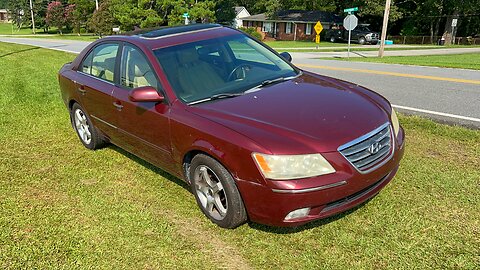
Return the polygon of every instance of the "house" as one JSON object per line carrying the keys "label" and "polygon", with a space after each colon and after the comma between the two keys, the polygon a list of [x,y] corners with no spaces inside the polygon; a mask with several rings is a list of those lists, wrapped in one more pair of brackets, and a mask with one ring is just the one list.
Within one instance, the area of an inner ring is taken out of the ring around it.
{"label": "house", "polygon": [[243,18],[251,16],[250,14],[245,7],[241,6],[236,6],[238,7],[234,7],[236,17],[235,15],[235,17],[233,21],[233,27],[238,28],[243,26],[243,22],[242,18]]}
{"label": "house", "polygon": [[242,18],[244,27],[255,27],[258,32],[262,34],[262,39],[291,40],[314,40],[316,34],[313,26],[319,21],[321,22],[325,30],[330,29],[334,24],[338,25],[343,23],[343,18],[331,12],[317,11],[291,10],[283,10],[278,12],[274,18],[267,18],[264,13]]}
{"label": "house", "polygon": [[0,22],[8,22],[9,20],[8,11],[5,9],[0,9]]}

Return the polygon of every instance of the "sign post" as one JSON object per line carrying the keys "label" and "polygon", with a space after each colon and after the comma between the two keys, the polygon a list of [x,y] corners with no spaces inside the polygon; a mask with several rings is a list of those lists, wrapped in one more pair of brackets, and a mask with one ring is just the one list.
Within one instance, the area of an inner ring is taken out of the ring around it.
{"label": "sign post", "polygon": [[314,29],[316,32],[316,37],[315,41],[317,45],[316,47],[318,50],[318,45],[320,42],[320,34],[323,30],[323,27],[321,23],[319,22],[321,21],[317,21],[316,26],[315,24]]}
{"label": "sign post", "polygon": [[455,27],[457,27],[458,21],[458,19],[457,18],[453,18],[452,21],[452,25],[451,23],[452,29],[452,41],[453,43],[451,44],[455,44],[455,37],[456,33],[455,31]]}
{"label": "sign post", "polygon": [[182,16],[185,20],[185,25],[188,25],[189,23],[189,18],[188,20],[189,16],[189,13],[187,12],[182,15]]}
{"label": "sign post", "polygon": [[348,60],[350,57],[351,37],[351,31],[355,29],[357,27],[358,23],[358,18],[354,15],[348,15],[344,20],[343,24],[345,29],[348,30],[348,50],[347,54]]}
{"label": "sign post", "polygon": [[387,30],[389,18],[390,9],[391,5],[391,0],[386,0],[385,9],[384,14],[382,31],[381,36],[381,41],[379,50],[378,57],[382,58],[384,54],[385,43],[386,39]]}

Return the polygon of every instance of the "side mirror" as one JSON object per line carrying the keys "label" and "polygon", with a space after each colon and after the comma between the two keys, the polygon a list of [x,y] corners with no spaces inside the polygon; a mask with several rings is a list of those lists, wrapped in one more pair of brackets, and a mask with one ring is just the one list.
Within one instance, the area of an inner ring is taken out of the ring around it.
{"label": "side mirror", "polygon": [[287,52],[283,52],[279,54],[281,55],[279,56],[281,56],[286,60],[290,62],[292,61],[292,56]]}
{"label": "side mirror", "polygon": [[130,91],[129,95],[129,99],[134,102],[161,102],[166,98],[161,94],[154,88],[150,86],[144,86],[142,87],[136,88]]}

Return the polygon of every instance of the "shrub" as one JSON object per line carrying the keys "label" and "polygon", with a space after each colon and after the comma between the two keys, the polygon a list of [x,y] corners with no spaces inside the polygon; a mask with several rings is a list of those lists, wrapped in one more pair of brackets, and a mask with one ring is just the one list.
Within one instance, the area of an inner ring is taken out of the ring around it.
{"label": "shrub", "polygon": [[251,28],[241,27],[238,29],[260,40],[262,39],[262,35],[258,32],[257,32],[255,28]]}

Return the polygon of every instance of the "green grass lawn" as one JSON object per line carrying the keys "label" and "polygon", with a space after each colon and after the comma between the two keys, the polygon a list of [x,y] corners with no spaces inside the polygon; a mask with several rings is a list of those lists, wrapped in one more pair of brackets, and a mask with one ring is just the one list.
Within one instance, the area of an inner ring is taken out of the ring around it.
{"label": "green grass lawn", "polygon": [[61,35],[57,32],[56,28],[50,29],[48,33],[43,32],[43,29],[37,29],[36,33],[34,36],[31,29],[27,27],[23,27],[17,31],[17,30],[14,26],[12,34],[12,23],[0,23],[0,35],[12,35],[19,36],[28,35],[28,38],[37,38],[60,39],[72,40],[91,41],[95,41],[99,37],[92,34],[83,34],[79,37],[77,34],[69,33]]}
{"label": "green grass lawn", "polygon": [[32,34],[32,29],[27,27],[23,27],[20,29],[18,29],[14,26],[12,30],[12,24],[10,23],[1,23],[0,21],[0,35],[10,35],[14,34],[25,35]]}
{"label": "green grass lawn", "polygon": [[478,269],[480,249],[480,131],[442,125],[421,118],[401,116],[400,120],[407,132],[406,153],[397,176],[380,194],[365,204],[344,214],[295,229],[272,228],[256,224],[246,224],[234,230],[220,229],[205,218],[197,207],[193,196],[181,181],[114,146],[95,151],[86,150],[79,141],[70,125],[67,112],[61,100],[56,73],[64,63],[76,57],[72,54],[0,42],[0,269],[71,269],[75,268],[132,269],[198,268],[281,269]]}
{"label": "green grass lawn", "polygon": [[[468,54],[437,55],[423,56],[395,56],[380,58],[351,58],[350,61],[369,62],[412,65],[428,66],[469,69],[480,70],[480,53],[470,53]],[[337,60],[348,60],[341,58]]]}

